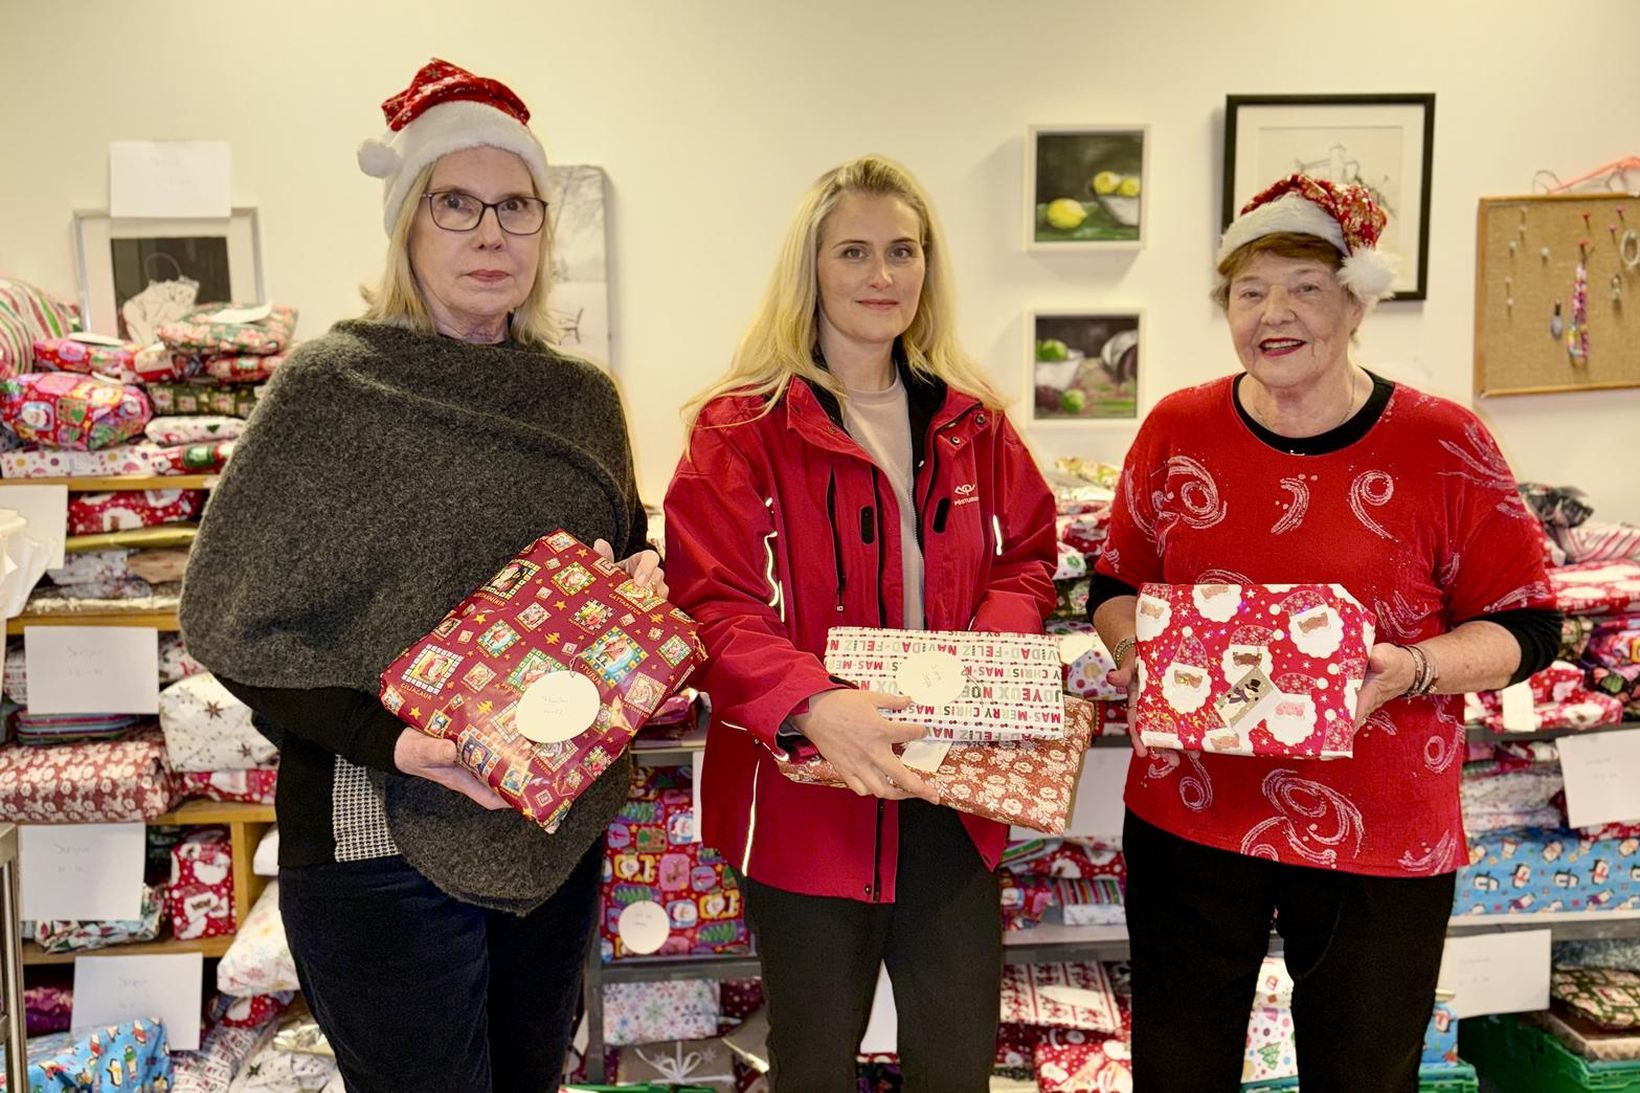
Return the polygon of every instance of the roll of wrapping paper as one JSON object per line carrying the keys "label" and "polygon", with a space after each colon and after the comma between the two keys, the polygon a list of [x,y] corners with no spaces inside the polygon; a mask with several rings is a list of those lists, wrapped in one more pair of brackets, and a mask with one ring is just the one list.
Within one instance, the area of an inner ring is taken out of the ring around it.
{"label": "roll of wrapping paper", "polygon": [[67,537],[64,546],[65,551],[73,553],[98,550],[119,549],[150,549],[190,547],[197,535],[198,524],[188,523],[137,529],[125,531]]}

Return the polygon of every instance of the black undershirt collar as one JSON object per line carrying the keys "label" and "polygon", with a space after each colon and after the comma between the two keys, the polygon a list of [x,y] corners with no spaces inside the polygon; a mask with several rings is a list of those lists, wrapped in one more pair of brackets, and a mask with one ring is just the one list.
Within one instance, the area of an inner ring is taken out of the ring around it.
{"label": "black undershirt collar", "polygon": [[1323,455],[1338,451],[1361,440],[1379,419],[1395,387],[1393,382],[1367,371],[1373,382],[1372,390],[1363,406],[1345,422],[1327,432],[1304,438],[1285,437],[1266,428],[1254,419],[1243,405],[1239,391],[1245,372],[1233,380],[1232,401],[1241,420],[1260,442],[1271,448],[1288,454],[1308,456]]}

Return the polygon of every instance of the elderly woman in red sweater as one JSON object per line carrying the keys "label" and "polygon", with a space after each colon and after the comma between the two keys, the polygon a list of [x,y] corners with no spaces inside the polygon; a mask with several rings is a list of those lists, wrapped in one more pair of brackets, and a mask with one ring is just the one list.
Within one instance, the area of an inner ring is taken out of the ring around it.
{"label": "elderly woman in red sweater", "polygon": [[1116,658],[1118,685],[1132,678],[1136,588],[1144,583],[1338,583],[1376,615],[1377,638],[1359,694],[1353,758],[1325,763],[1136,748],[1126,787],[1127,904],[1134,975],[1134,1078],[1138,1089],[1198,1093],[1238,1089],[1250,1000],[1273,920],[1296,984],[1293,1005],[1300,1077],[1306,1091],[1413,1091],[1464,844],[1457,788],[1464,745],[1460,695],[1521,680],[1553,659],[1559,631],[1534,524],[1516,494],[1511,471],[1482,423],[1466,408],[1385,379],[1351,362],[1352,336],[1375,303],[1389,294],[1394,270],[1375,245],[1386,218],[1365,190],[1294,174],[1253,199],[1222,237],[1216,293],[1243,372],[1168,396],[1147,417],[1127,458],[1090,601],[1093,622]]}

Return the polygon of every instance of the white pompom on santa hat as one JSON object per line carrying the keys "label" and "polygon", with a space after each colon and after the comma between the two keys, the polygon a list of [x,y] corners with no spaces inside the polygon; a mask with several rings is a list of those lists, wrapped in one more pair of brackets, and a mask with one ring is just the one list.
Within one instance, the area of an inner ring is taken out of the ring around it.
{"label": "white pompom on santa hat", "polygon": [[1249,201],[1222,235],[1217,260],[1221,264],[1239,248],[1263,236],[1279,233],[1309,234],[1328,241],[1345,256],[1337,278],[1363,303],[1369,305],[1394,295],[1397,259],[1376,246],[1388,217],[1362,185],[1341,184],[1296,173],[1272,185]]}
{"label": "white pompom on santa hat", "polygon": [[368,176],[384,179],[384,227],[390,236],[411,187],[422,169],[447,154],[474,147],[489,146],[512,152],[525,162],[541,198],[549,192],[545,150],[528,126],[530,112],[522,100],[502,82],[482,77],[436,57],[417,72],[410,85],[381,104],[389,128],[382,136],[365,140],[356,152],[359,166]]}

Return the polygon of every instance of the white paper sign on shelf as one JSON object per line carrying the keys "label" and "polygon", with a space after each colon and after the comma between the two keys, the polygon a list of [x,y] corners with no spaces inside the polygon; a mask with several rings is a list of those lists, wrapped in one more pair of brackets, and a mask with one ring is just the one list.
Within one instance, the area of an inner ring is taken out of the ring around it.
{"label": "white paper sign on shelf", "polygon": [[31,713],[41,714],[69,714],[94,713],[153,714],[158,713],[158,631],[152,628],[126,627],[29,626],[24,629],[25,660]]}
{"label": "white paper sign on shelf", "polygon": [[0,485],[0,509],[14,510],[28,522],[22,534],[47,547],[49,552],[48,569],[61,568],[65,562],[64,546],[67,534],[68,488],[62,485]]}
{"label": "white paper sign on shelf", "polygon": [[230,144],[222,141],[114,141],[109,144],[109,215],[114,218],[229,218],[232,214],[230,194]]}
{"label": "white paper sign on shelf", "polygon": [[692,778],[692,803],[693,819],[689,842],[702,842],[702,807],[701,792],[704,749],[699,749],[692,752],[691,756]]}
{"label": "white paper sign on shelf", "polygon": [[19,828],[20,880],[22,918],[30,920],[130,921],[140,918],[146,853],[146,829],[143,823],[24,825]]}
{"label": "white paper sign on shelf", "polygon": [[78,1029],[130,1021],[137,1018],[160,1018],[165,1024],[169,1046],[172,1051],[197,1051],[200,1039],[200,1017],[203,1000],[203,954],[197,953],[123,956],[81,955],[75,962],[71,1027]]}
{"label": "white paper sign on shelf", "polygon": [[1620,730],[1562,737],[1556,741],[1564,777],[1567,814],[1570,826],[1583,827],[1607,823],[1640,821],[1640,730]]}
{"label": "white paper sign on shelf", "polygon": [[1526,931],[1514,930],[1447,938],[1438,981],[1440,989],[1453,991],[1452,1007],[1460,1019],[1495,1014],[1545,1010],[1549,1004],[1552,930],[1543,929]]}
{"label": "white paper sign on shelf", "polygon": [[1505,688],[1498,692],[1501,710],[1501,723],[1505,732],[1530,732],[1535,730],[1534,700],[1528,680]]}

